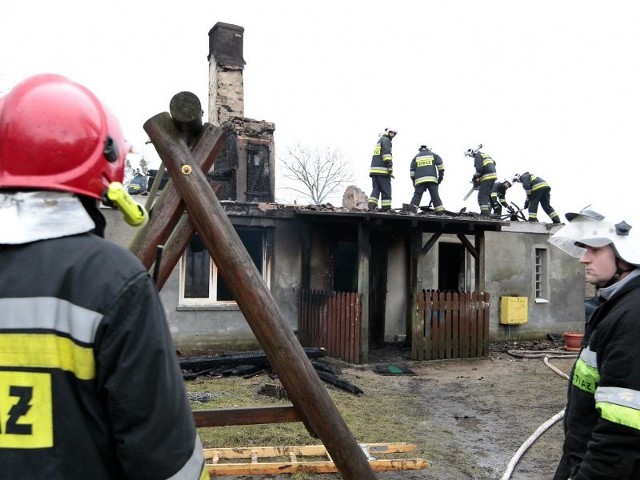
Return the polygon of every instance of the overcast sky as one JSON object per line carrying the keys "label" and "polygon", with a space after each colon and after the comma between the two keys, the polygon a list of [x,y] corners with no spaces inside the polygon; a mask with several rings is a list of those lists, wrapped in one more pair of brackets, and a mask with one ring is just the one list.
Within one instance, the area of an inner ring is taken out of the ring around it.
{"label": "overcast sky", "polygon": [[[0,15],[0,93],[27,75],[44,72],[62,73],[88,86],[116,112],[131,143],[151,160],[155,155],[141,126],[150,117],[167,109],[172,96],[183,90],[193,91],[207,109],[208,69],[208,32],[217,21],[244,26],[244,59],[245,117],[275,122],[276,155],[281,158],[289,145],[326,146],[341,151],[354,172],[354,184],[369,194],[372,186],[368,175],[372,149],[384,127],[395,128],[393,207],[409,202],[414,191],[409,179],[409,164],[420,144],[427,144],[444,158],[446,173],[441,192],[446,209],[479,211],[475,195],[463,203],[474,165],[462,152],[479,144],[497,161],[498,177],[506,178],[529,170],[552,184],[552,204],[561,214],[594,203],[620,209],[636,203],[640,174],[638,154],[640,124],[640,9],[635,1],[553,0],[495,0],[360,2],[329,0],[314,3],[289,0],[256,1],[72,0],[1,0]],[[507,199],[522,205],[525,196],[519,184],[509,191]],[[277,188],[277,200],[291,201],[290,193]],[[342,194],[330,200],[339,205]],[[430,202],[426,192],[422,204]]]}

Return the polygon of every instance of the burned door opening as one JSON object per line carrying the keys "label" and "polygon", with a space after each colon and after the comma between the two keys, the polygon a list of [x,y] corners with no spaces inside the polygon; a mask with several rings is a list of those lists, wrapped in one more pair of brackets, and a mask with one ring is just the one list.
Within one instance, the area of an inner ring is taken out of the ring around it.
{"label": "burned door opening", "polygon": [[387,293],[388,259],[388,252],[390,241],[389,236],[384,234],[371,234],[371,243],[370,272],[369,284],[370,288],[369,295],[369,339],[370,349],[384,345],[386,303]]}
{"label": "burned door opening", "polygon": [[339,292],[358,292],[358,255],[357,242],[353,241],[339,241],[336,242],[333,251],[333,290]]}
{"label": "burned door opening", "polygon": [[440,242],[438,246],[438,289],[441,291],[448,291],[457,292],[465,290],[465,250],[463,244]]}

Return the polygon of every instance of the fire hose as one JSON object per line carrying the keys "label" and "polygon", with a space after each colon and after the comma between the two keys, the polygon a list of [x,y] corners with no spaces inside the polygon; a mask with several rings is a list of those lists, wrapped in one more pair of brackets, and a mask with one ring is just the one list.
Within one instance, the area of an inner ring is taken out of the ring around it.
{"label": "fire hose", "polygon": [[[535,432],[525,441],[513,456],[509,462],[501,480],[509,480],[518,462],[526,451],[544,432],[558,421],[564,417],[565,409],[563,409],[553,416],[537,428]],[[512,355],[524,358],[539,358],[541,353],[545,353],[543,360],[545,364],[556,373],[568,380],[569,376],[554,366],[549,363],[549,358],[565,358],[578,356],[576,352],[558,352],[554,351],[544,352],[535,351],[531,352],[523,351],[508,351]]]}

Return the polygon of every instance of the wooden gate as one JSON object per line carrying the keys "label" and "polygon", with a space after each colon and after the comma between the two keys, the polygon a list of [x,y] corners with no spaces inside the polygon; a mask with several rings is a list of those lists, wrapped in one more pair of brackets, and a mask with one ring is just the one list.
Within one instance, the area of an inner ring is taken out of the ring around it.
{"label": "wooden gate", "polygon": [[453,293],[449,292],[445,293],[434,290],[422,290],[418,295],[418,300],[414,314],[412,330],[412,360],[426,360],[454,358],[487,357],[489,345],[489,315],[490,297],[488,293],[467,292]]}
{"label": "wooden gate", "polygon": [[300,294],[298,323],[300,343],[304,346],[325,348],[329,356],[356,364],[360,363],[361,296],[354,292],[346,292],[302,290]]}

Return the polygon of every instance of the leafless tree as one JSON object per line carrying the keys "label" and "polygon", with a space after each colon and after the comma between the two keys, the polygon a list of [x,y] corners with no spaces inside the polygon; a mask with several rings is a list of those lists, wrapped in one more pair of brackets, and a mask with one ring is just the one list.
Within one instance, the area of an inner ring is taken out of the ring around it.
{"label": "leafless tree", "polygon": [[297,144],[292,147],[287,147],[287,153],[285,157],[280,159],[283,170],[283,175],[286,179],[291,180],[292,184],[284,186],[284,188],[309,198],[316,206],[324,203],[328,196],[336,192],[342,185],[352,181],[352,171],[345,162],[342,153],[338,150],[327,147],[313,148]]}

